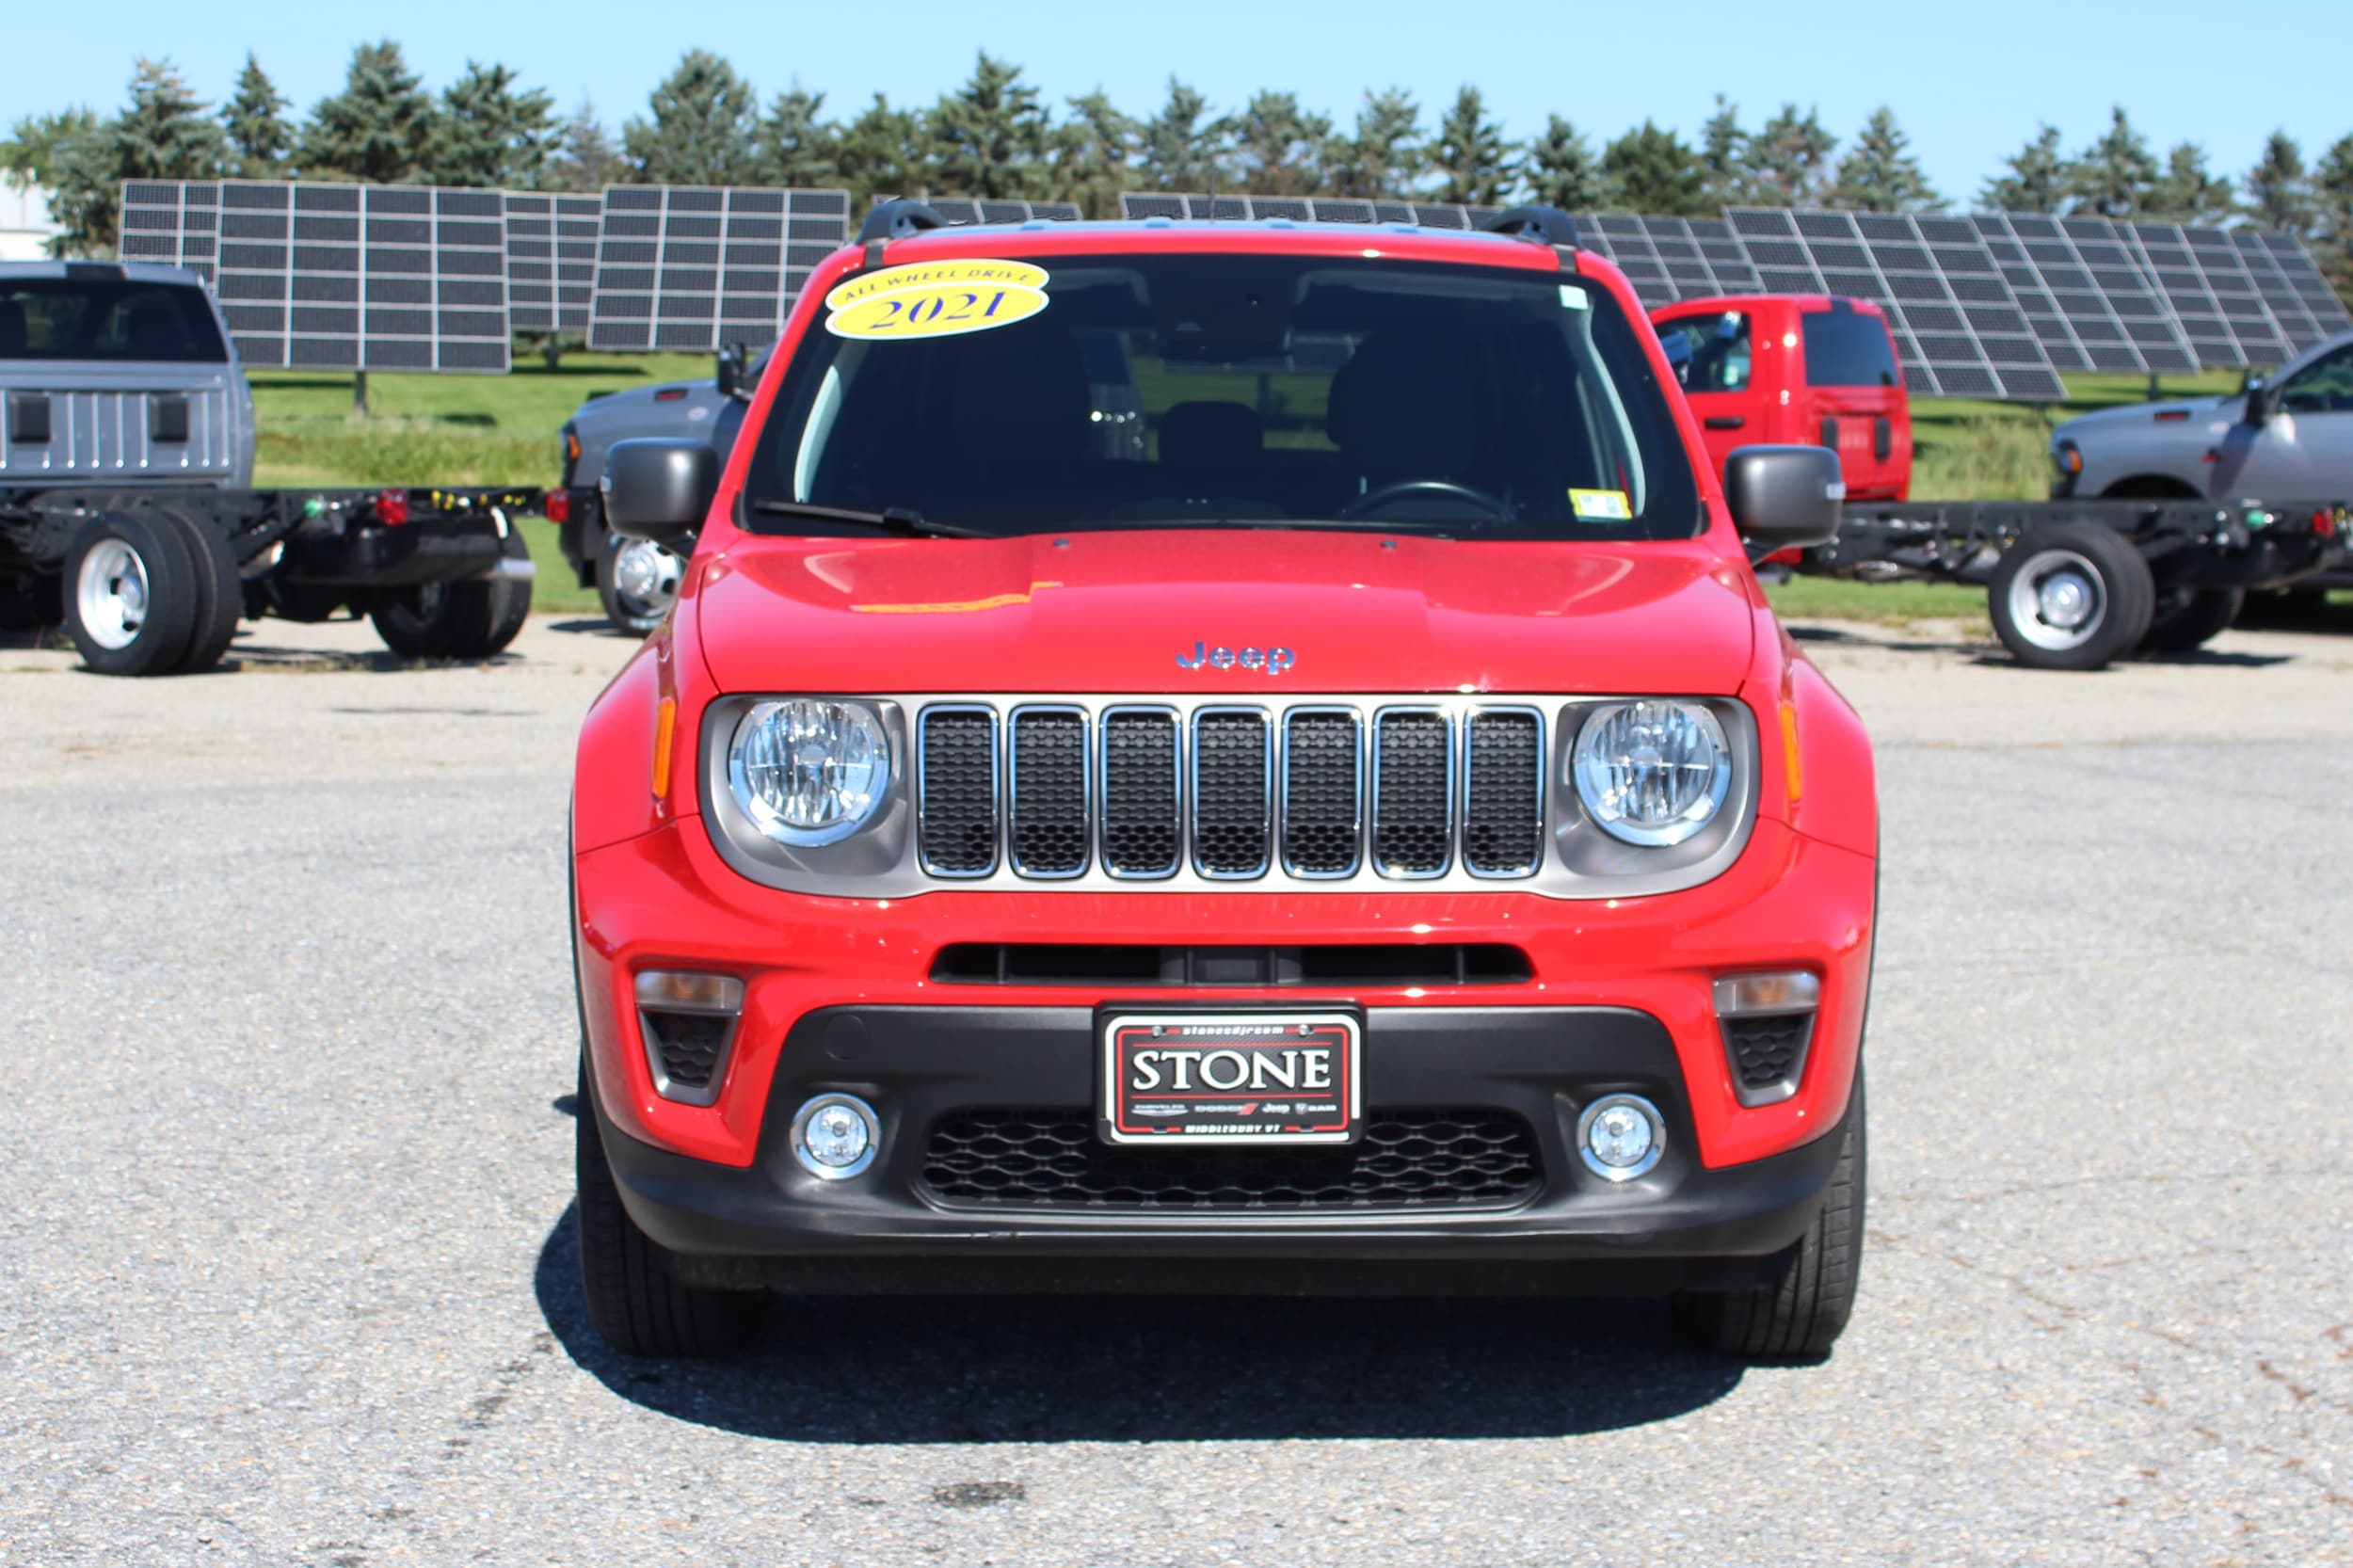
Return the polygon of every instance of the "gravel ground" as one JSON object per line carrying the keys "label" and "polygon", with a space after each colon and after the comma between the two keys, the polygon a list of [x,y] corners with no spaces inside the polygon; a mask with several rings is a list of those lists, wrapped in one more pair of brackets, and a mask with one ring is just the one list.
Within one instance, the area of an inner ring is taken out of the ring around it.
{"label": "gravel ground", "polygon": [[577,624],[537,622],[493,669],[393,670],[359,628],[248,627],[234,671],[173,682],[97,680],[62,654],[0,648],[0,854],[10,920],[8,1203],[0,1207],[0,1563],[592,1563],[949,1564],[2318,1563],[2353,1561],[2353,1113],[2345,1052],[2353,907],[2340,825],[2353,765],[2353,642],[2231,632],[2202,657],[2086,676],[2033,674],[1946,635],[1802,629],[1879,735],[1886,817],[1884,917],[1873,1020],[1871,1238],[1857,1323],[1825,1366],[1752,1370],[1681,1352],[1641,1304],[777,1303],[762,1352],[725,1365],[653,1368],[610,1356],[584,1323],[569,1209],[574,1043],[562,927],[562,816],[576,718],[627,648]]}

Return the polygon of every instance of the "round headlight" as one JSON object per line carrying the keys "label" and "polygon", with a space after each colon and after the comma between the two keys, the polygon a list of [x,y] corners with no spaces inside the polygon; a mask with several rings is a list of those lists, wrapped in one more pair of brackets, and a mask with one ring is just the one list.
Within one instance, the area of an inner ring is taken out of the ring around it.
{"label": "round headlight", "polygon": [[756,828],[780,843],[816,847],[840,840],[865,825],[885,800],[890,775],[888,742],[880,717],[868,706],[810,698],[759,703],[741,719],[729,746],[728,770],[733,799]]}
{"label": "round headlight", "polygon": [[1730,792],[1732,760],[1722,726],[1705,707],[1687,702],[1646,700],[1611,706],[1595,712],[1584,724],[1574,747],[1571,769],[1584,808],[1607,833],[1628,843],[1649,846],[1676,845],[1693,837],[1715,818]]}

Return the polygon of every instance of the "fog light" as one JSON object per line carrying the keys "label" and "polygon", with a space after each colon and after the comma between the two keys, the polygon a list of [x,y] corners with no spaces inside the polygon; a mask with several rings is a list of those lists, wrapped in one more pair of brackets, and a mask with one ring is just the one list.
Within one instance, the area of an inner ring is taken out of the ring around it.
{"label": "fog light", "polygon": [[1665,1139],[1664,1122],[1655,1105],[1639,1096],[1620,1094],[1604,1096],[1588,1106],[1580,1116],[1578,1127],[1579,1150],[1588,1167],[1609,1181],[1632,1180],[1651,1171],[1662,1157]]}
{"label": "fog light", "polygon": [[829,1093],[806,1101],[795,1115],[792,1132],[792,1152],[806,1170],[822,1180],[842,1180],[857,1176],[870,1167],[879,1150],[880,1125],[873,1110],[856,1096]]}

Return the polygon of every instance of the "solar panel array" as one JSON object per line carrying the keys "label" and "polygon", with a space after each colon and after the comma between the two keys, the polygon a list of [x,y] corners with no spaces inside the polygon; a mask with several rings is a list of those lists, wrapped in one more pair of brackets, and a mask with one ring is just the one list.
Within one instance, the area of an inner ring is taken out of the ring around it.
{"label": "solar panel array", "polygon": [[1652,309],[1686,297],[1758,292],[1757,271],[1729,222],[1720,219],[1577,214],[1579,242],[1613,262],[1626,274],[1643,306]]}
{"label": "solar panel array", "polygon": [[1076,203],[990,199],[932,199],[926,203],[953,224],[1009,224],[1034,220],[1077,221],[1081,216]]}
{"label": "solar panel array", "polygon": [[1408,224],[1439,229],[1469,230],[1503,209],[1442,202],[1412,202],[1334,198],[1302,198],[1160,193],[1128,193],[1121,196],[1122,216],[1132,219],[1152,218],[1237,220],[1283,219],[1296,221]]}
{"label": "solar panel array", "polygon": [[505,192],[504,200],[507,294],[511,327],[519,332],[584,331],[588,326],[601,224],[602,200],[597,196]]}
{"label": "solar panel array", "polygon": [[1969,219],[2001,264],[2052,360],[2058,369],[2177,374],[2198,369],[2199,359],[2184,327],[2118,227],[2105,218],[2051,216],[2023,214],[1980,214]]}
{"label": "solar panel array", "polygon": [[849,199],[846,192],[734,187],[616,186],[604,192],[599,253],[586,338],[591,348],[618,351],[711,351],[729,342],[769,343],[776,336],[808,272],[849,239]]}

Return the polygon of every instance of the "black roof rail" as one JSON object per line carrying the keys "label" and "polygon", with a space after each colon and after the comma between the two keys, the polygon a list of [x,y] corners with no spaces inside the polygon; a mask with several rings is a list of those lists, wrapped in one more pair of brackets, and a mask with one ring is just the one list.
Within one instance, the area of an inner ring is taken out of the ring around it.
{"label": "black roof rail", "polygon": [[1482,231],[1509,235],[1557,248],[1576,248],[1579,243],[1575,218],[1561,209],[1543,205],[1521,205],[1500,212],[1481,224]]}
{"label": "black roof rail", "polygon": [[879,201],[866,218],[857,236],[857,243],[863,245],[875,241],[906,238],[920,232],[950,226],[949,220],[925,202],[911,199],[895,199]]}

